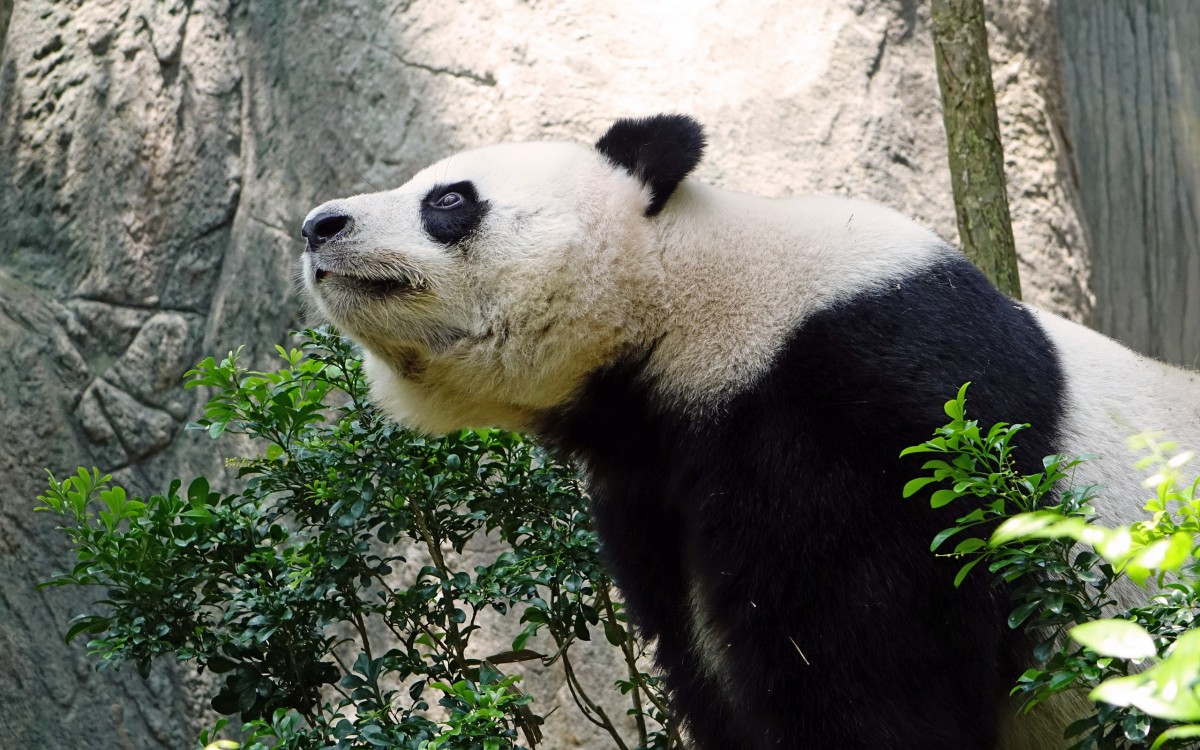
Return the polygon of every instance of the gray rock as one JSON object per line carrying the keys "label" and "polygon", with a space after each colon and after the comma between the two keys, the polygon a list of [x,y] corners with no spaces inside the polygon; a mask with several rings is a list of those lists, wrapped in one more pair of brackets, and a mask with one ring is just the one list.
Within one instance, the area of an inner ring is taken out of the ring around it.
{"label": "gray rock", "polygon": [[193,366],[199,357],[195,328],[182,313],[164,312],[155,315],[146,321],[128,347],[112,368],[110,374],[131,396],[141,402],[165,409],[177,421],[185,420],[191,410],[194,399],[180,387],[184,373]]}
{"label": "gray rock", "polygon": [[66,313],[61,321],[76,347],[87,362],[91,371],[99,375],[107,374],[118,354],[125,351],[137,335],[144,322],[156,313],[153,309],[128,307],[78,298],[69,298],[63,303]]}
{"label": "gray rock", "polygon": [[23,747],[127,748],[175,748],[191,746],[200,712],[193,689],[170,663],[156,667],[157,681],[150,685],[128,672],[97,673],[79,641],[68,648],[61,639],[70,618],[84,609],[93,592],[35,591],[35,583],[71,566],[72,560],[51,516],[31,513],[35,496],[45,489],[45,467],[62,478],[81,464],[109,467],[127,460],[95,395],[86,388],[93,377],[59,321],[64,309],[38,291],[0,275],[0,375],[0,434],[7,436],[0,451],[0,474],[6,481],[0,500],[0,643],[5,655],[0,664],[0,737]]}
{"label": "gray rock", "polygon": [[106,473],[128,464],[129,455],[121,443],[100,402],[95,384],[84,392],[75,411],[75,417],[90,443],[89,447],[93,465]]}
{"label": "gray rock", "polygon": [[140,403],[131,395],[102,378],[95,381],[90,391],[95,393],[104,414],[108,419],[121,443],[133,459],[144,458],[165,448],[171,441],[179,426],[167,413]]}

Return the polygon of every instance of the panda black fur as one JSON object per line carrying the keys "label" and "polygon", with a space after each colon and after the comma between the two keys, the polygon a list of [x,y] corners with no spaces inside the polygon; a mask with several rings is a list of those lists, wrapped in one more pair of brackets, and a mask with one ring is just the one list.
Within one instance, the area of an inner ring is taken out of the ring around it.
{"label": "panda black fur", "polygon": [[982,422],[1031,422],[1019,445],[1019,469],[1033,473],[1046,453],[1091,451],[1107,455],[1086,470],[1111,487],[1105,522],[1129,522],[1142,504],[1123,437],[1149,427],[1200,445],[1200,386],[1195,375],[1139,357],[1101,336],[1003,297],[958,253],[902,216],[868,203],[835,198],[772,200],[722,191],[685,178],[700,160],[704,139],[698,123],[672,115],[617,122],[593,149],[558,143],[515,144],[462,153],[424,170],[396,191],[332,201],[314,210],[305,223],[304,281],[327,317],[362,342],[375,399],[392,415],[427,432],[493,425],[533,432],[581,466],[606,557],[641,633],[654,639],[673,699],[697,747],[884,749],[1049,748],[1058,746],[1059,716],[1015,724],[1007,694],[1029,649],[1005,624],[1009,600],[976,575],[957,591],[949,584],[956,564],[926,553],[930,538],[953,519],[900,499],[901,487],[920,467],[896,457],[944,421],[940,405],[968,380],[970,413]]}

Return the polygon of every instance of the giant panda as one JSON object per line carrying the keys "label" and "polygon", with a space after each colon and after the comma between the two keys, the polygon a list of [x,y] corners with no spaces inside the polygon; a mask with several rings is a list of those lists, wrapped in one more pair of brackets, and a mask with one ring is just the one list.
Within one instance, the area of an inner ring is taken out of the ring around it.
{"label": "giant panda", "polygon": [[1004,624],[1011,604],[979,574],[953,589],[954,563],[930,554],[929,539],[952,519],[901,497],[901,487],[920,470],[897,456],[945,421],[941,405],[969,380],[968,411],[982,422],[1030,422],[1018,443],[1019,469],[1034,472],[1047,453],[1100,453],[1079,479],[1108,485],[1099,510],[1106,524],[1133,521],[1143,503],[1124,438],[1149,427],[1200,447],[1200,383],[1195,374],[1148,360],[1087,329],[1000,295],[964,257],[930,232],[886,207],[839,197],[769,199],[727,191],[688,178],[706,145],[701,126],[684,115],[619,120],[592,146],[552,142],[501,145],[460,153],[426,168],[399,189],[331,201],[313,209],[303,224],[302,282],[321,313],[361,343],[374,399],[389,415],[430,434],[486,425],[529,432],[578,465],[585,479],[604,553],[640,633],[656,641],[656,658],[695,747],[701,750],[819,748],[840,750],[1061,748],[1060,716],[1016,720],[1007,693],[1026,664],[1028,645]]}

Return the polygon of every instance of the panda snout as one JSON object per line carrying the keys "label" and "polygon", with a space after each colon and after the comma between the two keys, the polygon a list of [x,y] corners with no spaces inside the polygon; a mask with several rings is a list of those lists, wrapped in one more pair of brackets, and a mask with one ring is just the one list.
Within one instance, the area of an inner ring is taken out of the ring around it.
{"label": "panda snout", "polygon": [[314,252],[323,245],[344,235],[349,231],[353,224],[352,218],[335,209],[319,209],[306,219],[303,225],[301,234],[308,242],[308,249]]}

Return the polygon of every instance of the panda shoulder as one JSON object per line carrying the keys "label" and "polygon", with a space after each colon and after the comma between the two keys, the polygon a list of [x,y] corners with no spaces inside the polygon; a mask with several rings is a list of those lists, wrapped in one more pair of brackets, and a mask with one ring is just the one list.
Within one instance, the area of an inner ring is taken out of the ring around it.
{"label": "panda shoulder", "polygon": [[968,262],[935,234],[893,210],[868,201],[832,196],[814,196],[774,199],[728,191],[690,180],[685,181],[660,216],[669,323],[655,350],[650,367],[673,403],[690,402],[704,409],[749,386],[765,373],[787,341],[813,314],[874,296],[940,265],[960,266]]}

